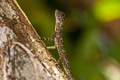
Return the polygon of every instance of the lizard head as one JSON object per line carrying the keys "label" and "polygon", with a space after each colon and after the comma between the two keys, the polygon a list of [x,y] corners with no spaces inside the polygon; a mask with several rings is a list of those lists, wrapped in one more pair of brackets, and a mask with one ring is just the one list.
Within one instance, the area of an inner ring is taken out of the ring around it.
{"label": "lizard head", "polygon": [[63,23],[65,19],[65,15],[64,12],[57,10],[55,10],[55,14],[56,20]]}
{"label": "lizard head", "polygon": [[57,10],[55,10],[55,14],[56,22],[56,28],[59,29],[57,30],[62,29],[62,25],[63,25],[65,19],[65,15],[64,12]]}

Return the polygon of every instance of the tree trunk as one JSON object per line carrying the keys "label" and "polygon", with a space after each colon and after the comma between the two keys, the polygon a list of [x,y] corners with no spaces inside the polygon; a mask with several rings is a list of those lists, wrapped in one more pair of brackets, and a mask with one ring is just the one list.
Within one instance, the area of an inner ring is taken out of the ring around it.
{"label": "tree trunk", "polygon": [[65,73],[60,69],[58,64],[55,59],[51,56],[43,42],[40,40],[38,35],[34,29],[26,16],[17,3],[16,0],[0,0],[0,80],[68,80],[68,79]]}

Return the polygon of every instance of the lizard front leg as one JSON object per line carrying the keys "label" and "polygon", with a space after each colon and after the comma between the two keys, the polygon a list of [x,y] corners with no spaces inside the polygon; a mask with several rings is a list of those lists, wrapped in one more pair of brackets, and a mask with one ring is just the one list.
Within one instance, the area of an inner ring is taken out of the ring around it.
{"label": "lizard front leg", "polygon": [[[41,40],[45,40],[50,41],[54,41],[55,35],[55,31],[54,34],[50,37],[43,37],[39,39]],[[47,49],[56,49],[56,45],[52,46],[48,46]]]}
{"label": "lizard front leg", "polygon": [[41,38],[40,39],[40,40],[44,40],[53,41],[55,39],[52,37],[43,37]]}

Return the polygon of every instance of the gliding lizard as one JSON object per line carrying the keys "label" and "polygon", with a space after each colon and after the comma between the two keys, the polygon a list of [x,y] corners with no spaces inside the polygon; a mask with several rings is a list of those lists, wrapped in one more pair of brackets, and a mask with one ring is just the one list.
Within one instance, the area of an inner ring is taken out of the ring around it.
{"label": "gliding lizard", "polygon": [[71,70],[70,67],[69,62],[67,58],[66,51],[64,48],[63,40],[62,35],[63,25],[65,17],[65,16],[64,12],[57,10],[55,10],[55,16],[56,20],[55,27],[55,31],[52,37],[44,38],[46,37],[41,38],[41,40],[51,40],[52,41],[53,40],[55,44],[54,46],[50,46],[46,48],[50,49],[54,49],[57,48],[59,56],[60,56],[60,59],[64,68],[65,71],[69,79],[70,80],[74,80],[72,76]]}

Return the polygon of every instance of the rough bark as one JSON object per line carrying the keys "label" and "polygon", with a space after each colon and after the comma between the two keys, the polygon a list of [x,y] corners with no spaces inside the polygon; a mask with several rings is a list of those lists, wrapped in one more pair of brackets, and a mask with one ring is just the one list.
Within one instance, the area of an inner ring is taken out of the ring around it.
{"label": "rough bark", "polygon": [[0,80],[68,80],[68,79],[65,73],[60,69],[58,64],[56,61],[50,54],[43,42],[39,40],[39,36],[38,35],[27,18],[24,13],[19,6],[16,1],[17,0],[0,0]]}

